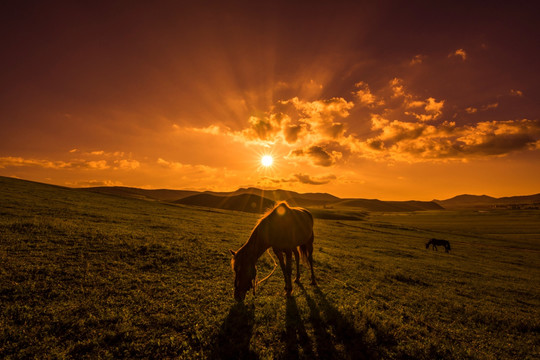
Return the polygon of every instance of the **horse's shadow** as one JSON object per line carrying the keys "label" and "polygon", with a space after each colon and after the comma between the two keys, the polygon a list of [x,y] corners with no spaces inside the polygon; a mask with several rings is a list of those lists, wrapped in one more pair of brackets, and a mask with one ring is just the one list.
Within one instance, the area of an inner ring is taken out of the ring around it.
{"label": "horse's shadow", "polygon": [[237,303],[230,308],[229,313],[223,323],[213,343],[212,353],[210,358],[215,359],[258,359],[258,356],[253,352],[249,348],[253,330],[254,322],[254,315],[255,309],[253,303],[247,306],[243,303]]}
{"label": "horse's shadow", "polygon": [[296,301],[293,297],[287,297],[285,325],[285,335],[286,347],[285,358],[298,359],[300,356],[299,350],[302,349],[306,358],[314,358],[313,347],[312,343],[308,335],[299,311]]}
{"label": "horse's shadow", "polygon": [[[381,355],[374,345],[366,341],[366,329],[359,329],[330,302],[319,287],[315,287],[311,296],[302,285],[299,285],[301,295],[305,297],[309,309],[308,322],[312,325],[314,342],[310,340],[304,325],[305,319],[301,318],[294,298],[287,299],[286,320],[287,351],[284,357],[293,359],[302,358],[314,358],[329,359],[340,358],[363,359],[379,359]],[[370,324],[373,330],[377,331],[377,336],[381,341],[376,345],[388,346],[387,337],[378,329],[373,329],[374,324]],[[303,353],[299,354],[301,348]]]}

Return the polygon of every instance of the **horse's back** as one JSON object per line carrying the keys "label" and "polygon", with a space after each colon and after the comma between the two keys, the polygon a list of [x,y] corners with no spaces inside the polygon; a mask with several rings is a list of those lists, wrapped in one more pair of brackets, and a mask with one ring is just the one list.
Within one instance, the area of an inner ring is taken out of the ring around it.
{"label": "horse's back", "polygon": [[313,233],[313,218],[310,212],[306,209],[286,206],[285,213],[281,214],[277,212],[268,217],[267,221],[261,224],[265,229],[264,233],[267,236],[271,246],[280,249],[291,249],[312,241]]}

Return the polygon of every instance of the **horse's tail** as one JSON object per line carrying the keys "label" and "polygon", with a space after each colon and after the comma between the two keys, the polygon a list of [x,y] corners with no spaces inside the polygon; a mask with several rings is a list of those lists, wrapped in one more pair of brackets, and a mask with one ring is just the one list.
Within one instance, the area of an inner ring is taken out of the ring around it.
{"label": "horse's tail", "polygon": [[298,247],[300,255],[303,261],[306,263],[308,262],[308,258],[309,254],[313,252],[313,248],[314,236],[313,231],[309,240],[306,244],[303,244]]}

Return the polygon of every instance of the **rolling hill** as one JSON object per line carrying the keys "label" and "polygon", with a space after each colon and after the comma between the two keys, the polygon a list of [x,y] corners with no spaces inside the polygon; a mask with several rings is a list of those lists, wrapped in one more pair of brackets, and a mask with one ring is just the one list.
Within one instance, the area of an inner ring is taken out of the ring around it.
{"label": "rolling hill", "polygon": [[466,209],[474,209],[478,210],[482,209],[505,208],[513,208],[517,209],[524,208],[540,208],[540,194],[524,196],[517,196],[496,198],[485,195],[473,195],[466,194],[462,195],[459,195],[449,199],[443,200],[434,200],[432,201],[442,206],[443,208],[451,210]]}
{"label": "rolling hill", "polygon": [[118,186],[110,187],[105,186],[103,187],[95,187],[81,188],[81,190],[110,195],[125,197],[136,198],[148,200],[167,201],[173,201],[199,193],[198,191],[182,190],[155,189],[151,190],[129,187],[122,187]]}
{"label": "rolling hill", "polygon": [[497,198],[485,195],[475,195],[463,194],[445,200],[419,201],[386,201],[375,199],[349,198],[343,199],[327,193],[299,193],[294,191],[278,189],[270,190],[265,190],[253,187],[241,188],[231,192],[221,192],[186,190],[156,189],[144,189],[118,186],[112,187],[99,187],[77,188],[77,190],[121,197],[174,203],[250,212],[262,212],[276,201],[286,201],[293,206],[317,208],[331,208],[352,209],[373,212],[400,212],[442,210],[485,210],[501,208],[508,209],[540,209],[540,194],[521,196],[514,196]]}
{"label": "rolling hill", "polygon": [[198,194],[174,201],[177,204],[200,206],[228,210],[232,210],[255,213],[261,213],[274,206],[274,201],[268,199],[257,195],[249,194],[243,194],[231,196],[218,196],[206,193]]}
{"label": "rolling hill", "polygon": [[390,212],[424,211],[427,210],[445,210],[441,206],[434,202],[412,201],[383,201],[375,199],[348,199],[335,203],[334,206],[339,207],[352,207],[361,209],[365,211]]}

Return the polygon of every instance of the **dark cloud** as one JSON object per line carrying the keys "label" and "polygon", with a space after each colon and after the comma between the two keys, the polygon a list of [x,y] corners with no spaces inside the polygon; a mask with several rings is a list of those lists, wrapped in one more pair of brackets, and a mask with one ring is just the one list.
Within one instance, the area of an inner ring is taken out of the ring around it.
{"label": "dark cloud", "polygon": [[309,185],[322,185],[330,183],[333,179],[334,180],[338,178],[334,175],[330,175],[318,176],[313,177],[307,174],[298,173],[289,178],[281,178],[279,179],[266,177],[262,180],[269,181],[274,184],[289,183],[299,183]]}
{"label": "dark cloud", "polygon": [[342,153],[335,151],[330,152],[326,150],[323,147],[316,145],[308,147],[307,149],[295,149],[290,152],[289,157],[294,158],[294,157],[301,158],[305,158],[310,160],[313,164],[317,166],[328,167],[334,165],[338,159],[342,158]]}
{"label": "dark cloud", "polygon": [[421,122],[417,123],[408,123],[395,121],[391,122],[377,119],[377,128],[380,133],[376,136],[361,142],[361,146],[364,150],[364,156],[376,159],[390,159],[411,162],[438,160],[464,160],[477,157],[502,156],[513,152],[540,149],[540,121],[527,119],[519,120],[481,122],[474,125],[458,126],[454,123],[445,123],[435,126]]}
{"label": "dark cloud", "polygon": [[336,176],[334,175],[325,176],[320,178],[313,178],[306,174],[295,174],[296,179],[301,183],[305,184],[314,185],[322,185],[327,184],[332,180],[336,179]]}

